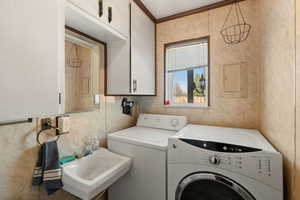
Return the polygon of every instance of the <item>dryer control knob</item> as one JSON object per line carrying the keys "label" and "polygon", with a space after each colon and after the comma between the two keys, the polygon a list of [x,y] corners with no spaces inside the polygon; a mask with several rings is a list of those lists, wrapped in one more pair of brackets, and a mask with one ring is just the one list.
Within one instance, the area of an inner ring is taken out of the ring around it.
{"label": "dryer control knob", "polygon": [[216,155],[211,156],[209,158],[209,162],[214,165],[219,165],[221,161],[220,157]]}
{"label": "dryer control knob", "polygon": [[179,124],[179,120],[177,119],[172,119],[171,122],[171,126],[173,127],[177,127]]}

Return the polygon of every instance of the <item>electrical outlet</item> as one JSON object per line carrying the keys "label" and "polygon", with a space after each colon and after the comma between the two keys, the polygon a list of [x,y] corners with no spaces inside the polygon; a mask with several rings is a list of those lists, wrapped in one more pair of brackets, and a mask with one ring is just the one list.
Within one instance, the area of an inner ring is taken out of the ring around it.
{"label": "electrical outlet", "polygon": [[70,129],[70,117],[67,115],[63,115],[65,116],[56,117],[56,121],[57,127],[58,129],[56,133],[57,133],[57,135],[68,133],[69,133]]}

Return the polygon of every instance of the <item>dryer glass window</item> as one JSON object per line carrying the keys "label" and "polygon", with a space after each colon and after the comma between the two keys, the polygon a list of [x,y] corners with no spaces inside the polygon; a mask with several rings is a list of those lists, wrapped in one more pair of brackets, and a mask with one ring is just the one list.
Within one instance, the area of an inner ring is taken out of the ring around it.
{"label": "dryer glass window", "polygon": [[255,198],[245,189],[241,186],[230,179],[221,175],[216,174],[212,173],[200,173],[198,174],[193,174],[187,177],[181,181],[177,189],[176,194],[176,200],[255,200]]}
{"label": "dryer glass window", "polygon": [[199,180],[187,186],[183,192],[181,196],[180,200],[244,200],[239,194],[227,186],[221,183],[215,182],[217,181],[205,180]]}

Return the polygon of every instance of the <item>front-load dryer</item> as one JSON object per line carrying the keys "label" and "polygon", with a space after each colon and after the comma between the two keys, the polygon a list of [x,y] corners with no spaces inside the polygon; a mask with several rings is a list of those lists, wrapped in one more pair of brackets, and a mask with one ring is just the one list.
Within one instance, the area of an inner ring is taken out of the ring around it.
{"label": "front-load dryer", "polygon": [[283,186],[282,163],[282,155],[274,149],[258,131],[254,130],[250,130],[196,125],[188,125],[180,131],[174,137],[169,138],[168,151],[168,200],[283,200]]}

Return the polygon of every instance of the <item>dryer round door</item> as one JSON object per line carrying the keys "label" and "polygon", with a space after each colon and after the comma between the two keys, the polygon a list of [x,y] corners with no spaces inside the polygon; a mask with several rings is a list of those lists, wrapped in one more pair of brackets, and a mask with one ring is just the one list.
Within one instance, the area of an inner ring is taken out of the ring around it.
{"label": "dryer round door", "polygon": [[255,200],[255,198],[243,187],[237,183],[230,179],[219,174],[207,172],[205,173],[195,173],[188,176],[183,179],[179,184],[176,191],[176,200]]}

